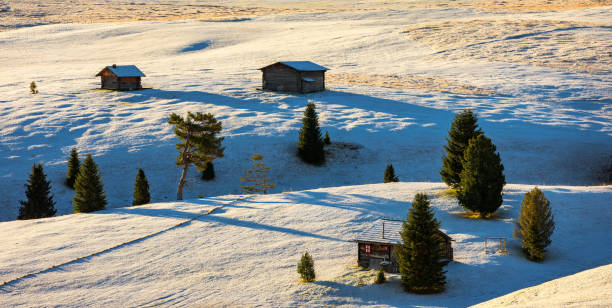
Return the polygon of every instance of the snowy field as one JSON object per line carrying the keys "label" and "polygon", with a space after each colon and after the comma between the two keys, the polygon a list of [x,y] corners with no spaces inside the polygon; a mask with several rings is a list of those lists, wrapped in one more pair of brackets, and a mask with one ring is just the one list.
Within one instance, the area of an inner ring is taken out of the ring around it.
{"label": "snowy field", "polygon": [[[0,253],[0,281],[9,281],[0,287],[0,306],[49,306],[78,304],[82,306],[244,306],[292,307],[298,305],[369,305],[381,307],[432,306],[463,307],[495,298],[511,292],[609,263],[612,257],[612,249],[607,245],[612,214],[609,203],[612,187],[540,186],[551,203],[557,227],[545,263],[539,264],[524,259],[517,241],[512,240],[513,218],[517,216],[523,194],[531,189],[531,185],[508,185],[505,190],[504,204],[493,220],[472,220],[460,215],[463,211],[452,198],[439,194],[445,185],[434,183],[393,183],[338,187],[268,195],[215,197],[179,202],[113,209],[90,214],[75,214],[39,220],[3,222],[0,226],[0,239],[5,247]],[[356,266],[356,243],[349,242],[363,228],[381,217],[404,218],[417,191],[428,193],[443,230],[452,237],[455,261],[447,266],[447,291],[438,295],[413,295],[403,292],[398,275],[390,275],[391,282],[383,285],[373,285],[375,271],[360,271]],[[600,297],[600,304],[612,305],[612,297],[605,293],[612,285],[609,279],[605,281],[580,280],[582,298]],[[295,267],[300,255],[307,249],[314,257],[318,281],[311,284],[300,283]],[[509,255],[483,253],[485,236],[507,237]],[[216,207],[220,208],[183,225],[172,227]],[[12,279],[28,274],[34,274],[17,280]],[[98,252],[92,256],[74,260]]]}
{"label": "snowy field", "polygon": [[[7,245],[0,253],[0,289],[0,306],[66,305],[81,303],[85,306],[223,305],[291,306],[296,305],[467,306],[529,287],[494,303],[521,305],[543,290],[557,294],[589,278],[572,275],[566,284],[536,285],[610,263],[612,252],[607,234],[610,228],[612,186],[603,186],[602,171],[612,161],[612,2],[583,0],[485,1],[262,1],[238,0],[216,5],[217,1],[107,1],[104,6],[92,0],[81,0],[66,8],[66,1],[0,0],[0,201],[0,239]],[[372,272],[357,270],[355,244],[348,241],[365,225],[381,217],[404,218],[414,193],[429,192],[444,230],[454,238],[456,262],[448,266],[448,291],[436,296],[405,295],[395,275],[386,286],[371,285]],[[463,218],[455,201],[437,193],[446,187],[439,182],[444,140],[455,113],[467,108],[477,112],[481,128],[495,142],[505,168],[507,184],[503,206],[494,220],[475,221]],[[173,202],[179,171],[174,163],[176,139],[167,121],[169,113],[210,112],[223,122],[225,157],[215,161],[216,180],[202,183],[192,168],[184,202]],[[552,202],[557,227],[547,262],[538,265],[524,260],[510,234],[523,194],[537,184]],[[63,185],[70,148],[77,147],[83,159],[90,152],[100,168],[110,210],[92,214],[71,215],[73,191]],[[327,92],[302,95],[259,91],[262,73],[256,69],[280,60],[310,60],[327,67]],[[14,222],[32,164],[43,163],[55,197],[58,218]],[[316,103],[322,128],[332,136],[326,165],[317,168],[301,163],[295,154],[302,113],[307,102]],[[147,90],[128,92],[102,91],[95,73],[113,63],[137,65],[147,76],[142,80]],[[240,197],[240,178],[251,165],[249,155],[262,153],[274,184],[273,195]],[[146,171],[154,204],[129,209],[137,167]],[[299,284],[294,265],[305,249],[313,253],[320,281],[314,284]],[[486,255],[482,252],[484,236],[508,237],[510,255]],[[380,185],[387,163],[393,163],[401,184]],[[29,95],[29,82],[36,81],[40,94]],[[606,277],[610,267],[601,267],[592,277]],[[610,291],[610,279],[593,288]]]}
{"label": "snowy field", "polygon": [[[72,212],[72,191],[63,185],[69,148],[77,147],[83,157],[90,152],[100,167],[111,208],[131,204],[132,185],[138,166],[144,169],[151,184],[152,201],[172,201],[179,172],[174,164],[176,139],[166,121],[171,112],[201,111],[214,113],[223,123],[227,157],[215,161],[216,181],[204,183],[193,181],[186,191],[186,198],[240,193],[240,177],[250,165],[249,156],[260,152],[271,169],[276,192],[381,182],[384,165],[393,163],[401,181],[438,181],[445,136],[455,112],[471,107],[480,117],[480,125],[497,146],[505,166],[508,183],[582,185],[601,185],[600,173],[612,154],[612,83],[609,52],[588,63],[589,72],[524,61],[526,52],[489,57],[489,49],[484,48],[482,57],[455,58],[459,50],[442,57],[436,44],[462,49],[448,40],[457,39],[456,32],[448,32],[449,37],[434,44],[406,32],[413,27],[436,23],[498,19],[487,27],[487,35],[496,34],[495,39],[483,38],[483,45],[494,40],[495,50],[512,49],[521,39],[507,39],[507,20],[556,20],[560,22],[515,23],[530,44],[538,36],[548,50],[555,48],[548,39],[557,25],[572,37],[586,37],[599,43],[567,51],[561,39],[557,48],[578,58],[612,42],[612,7],[598,7],[572,11],[499,13],[464,8],[435,8],[265,15],[232,22],[178,21],[48,25],[0,32],[0,89],[3,94],[0,100],[0,220],[12,220],[17,216],[18,200],[23,199],[23,187],[33,163],[42,162],[52,184],[59,215]],[[261,75],[257,68],[285,59],[313,61],[330,68],[328,91],[303,96],[259,91]],[[326,166],[317,169],[303,164],[295,157],[295,146],[303,109],[310,100],[317,105],[323,130],[328,130],[334,143]],[[133,92],[98,91],[99,79],[93,76],[105,66],[112,64],[135,64],[147,75],[142,82],[151,89]],[[563,22],[599,25],[570,30]],[[41,94],[29,95],[28,84],[36,80]],[[476,52],[473,47],[465,47],[471,56]],[[469,35],[470,46],[474,45],[475,37]]]}

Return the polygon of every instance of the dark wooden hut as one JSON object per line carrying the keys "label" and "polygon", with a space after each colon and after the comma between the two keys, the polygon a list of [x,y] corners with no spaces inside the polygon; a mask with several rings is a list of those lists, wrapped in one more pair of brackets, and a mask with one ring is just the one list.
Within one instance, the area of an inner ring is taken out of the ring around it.
{"label": "dark wooden hut", "polygon": [[[381,219],[374,224],[369,228],[360,233],[353,241],[358,244],[358,265],[364,267],[378,269],[383,266],[385,271],[395,273],[399,271],[399,266],[394,252],[401,243],[402,220],[393,220]],[[452,239],[447,235],[440,231],[439,235],[446,251],[445,259],[449,261],[453,260],[453,251],[451,243]]]}
{"label": "dark wooden hut", "polygon": [[325,90],[325,73],[328,69],[324,67],[308,61],[286,61],[278,62],[259,69],[263,72],[262,82],[262,88],[266,90],[305,93],[321,91]]}
{"label": "dark wooden hut", "polygon": [[141,81],[141,77],[145,77],[145,74],[140,71],[135,65],[123,65],[119,66],[115,64],[111,66],[107,66],[96,75],[101,77],[101,89],[122,90],[136,90],[142,88]]}

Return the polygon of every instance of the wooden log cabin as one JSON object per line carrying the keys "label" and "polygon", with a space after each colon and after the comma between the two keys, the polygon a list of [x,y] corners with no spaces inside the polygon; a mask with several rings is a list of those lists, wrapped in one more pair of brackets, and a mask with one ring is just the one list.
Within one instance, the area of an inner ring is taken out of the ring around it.
{"label": "wooden log cabin", "polygon": [[267,90],[287,92],[307,93],[321,91],[325,91],[325,72],[329,69],[309,61],[285,61],[279,62],[260,68],[263,74],[262,79],[262,89]]}
{"label": "wooden log cabin", "polygon": [[[353,241],[358,244],[358,265],[362,267],[369,268],[378,269],[382,266],[385,271],[393,273],[399,272],[399,267],[395,251],[401,243],[402,220],[393,220],[381,219],[359,234]],[[447,235],[440,231],[441,246],[443,244],[446,253],[444,259],[449,261],[453,261],[453,251],[451,243],[452,239]]]}
{"label": "wooden log cabin", "polygon": [[120,90],[135,90],[142,89],[141,81],[141,77],[145,77],[145,74],[140,71],[135,65],[123,65],[119,66],[115,64],[111,66],[107,66],[96,75],[101,77],[101,89]]}

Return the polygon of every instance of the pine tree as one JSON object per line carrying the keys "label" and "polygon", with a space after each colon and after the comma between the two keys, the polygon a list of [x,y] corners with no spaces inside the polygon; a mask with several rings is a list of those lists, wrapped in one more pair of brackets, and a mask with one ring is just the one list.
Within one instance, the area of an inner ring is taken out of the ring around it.
{"label": "pine tree", "polygon": [[439,173],[445,183],[453,188],[457,188],[460,183],[460,174],[463,169],[463,165],[464,153],[469,143],[469,140],[482,133],[477,124],[477,117],[469,110],[465,110],[461,113],[457,114],[448,133],[447,144],[444,148],[447,154],[442,158],[443,166]]}
{"label": "pine tree", "polygon": [[397,176],[395,176],[394,168],[393,168],[392,164],[388,164],[386,167],[384,174],[384,183],[397,182],[399,182],[399,180]]}
{"label": "pine tree", "polygon": [[46,175],[43,170],[42,164],[37,165],[33,165],[31,174],[26,185],[26,201],[19,201],[21,205],[18,218],[16,218],[21,220],[41,218],[53,216],[57,211],[54,207],[55,203],[51,194],[50,196],[50,182],[46,180]]}
{"label": "pine tree", "polygon": [[298,142],[298,154],[302,160],[308,163],[318,165],[323,164],[325,160],[324,151],[324,144],[322,139],[318,121],[318,116],[316,112],[314,103],[309,103],[305,109],[302,121],[303,126],[300,130]]}
{"label": "pine tree", "polygon": [[323,141],[325,145],[330,145],[331,143],[330,137],[328,131],[326,131],[323,138]]}
{"label": "pine tree", "polygon": [[307,252],[302,255],[302,256],[300,261],[297,266],[297,271],[301,276],[302,280],[306,282],[311,282],[315,280],[315,277],[314,262],[311,256],[308,252]]}
{"label": "pine tree", "polygon": [[138,168],[137,174],[134,185],[134,190],[133,197],[134,195],[134,200],[132,204],[133,206],[138,205],[146,204],[150,203],[149,185],[144,172],[141,168]]}
{"label": "pine tree", "polygon": [[464,163],[464,168],[460,175],[461,183],[457,193],[459,204],[464,207],[472,211],[478,212],[482,216],[488,216],[497,210],[502,205],[502,191],[505,184],[505,177],[503,173],[504,167],[501,162],[500,154],[496,152],[496,148],[488,137],[481,134],[470,140],[468,147],[465,152]]}
{"label": "pine tree", "polygon": [[385,276],[385,273],[383,267],[381,266],[379,270],[375,279],[374,283],[379,284],[385,283],[387,280]]}
{"label": "pine tree", "polygon": [[183,167],[177,188],[177,200],[183,200],[183,190],[189,166],[193,165],[200,171],[205,170],[207,162],[211,161],[217,158],[223,157],[224,148],[220,145],[224,137],[216,137],[222,131],[222,123],[217,121],[215,117],[210,113],[204,114],[199,112],[195,113],[188,112],[187,117],[184,118],[174,113],[170,114],[168,124],[175,125],[174,132],[180,141],[176,146],[179,153],[176,164]]}
{"label": "pine tree", "polygon": [[545,248],[551,243],[551,239],[555,226],[549,200],[547,200],[542,191],[535,187],[533,190],[525,194],[521,206],[519,217],[515,222],[514,237],[518,240],[522,242],[522,248],[528,259],[535,261],[542,261],[546,252]]}
{"label": "pine tree", "polygon": [[80,168],[78,175],[75,182],[75,194],[73,198],[73,207],[75,213],[81,213],[92,212],[105,209],[107,204],[106,197],[100,175],[97,166],[89,153]]}
{"label": "pine tree", "polygon": [[78,155],[77,149],[73,147],[71,151],[70,156],[68,162],[68,167],[66,183],[70,188],[74,189],[74,184],[80,168],[80,163]]}
{"label": "pine tree", "polygon": [[417,194],[412,204],[412,209],[409,210],[407,222],[403,222],[403,229],[401,233],[402,242],[396,251],[403,286],[407,292],[420,293],[436,293],[444,291],[445,279],[445,272],[442,268],[449,262],[443,260],[445,253],[443,243],[444,243],[439,231],[440,223],[435,219],[434,214],[430,207],[428,197],[424,194]]}
{"label": "pine tree", "polygon": [[30,93],[33,94],[38,94],[39,92],[37,88],[37,86],[35,82],[36,81],[32,81],[30,84]]}
{"label": "pine tree", "polygon": [[201,174],[201,179],[206,181],[210,181],[214,179],[215,178],[215,174],[213,162],[211,161],[207,161],[205,167]]}
{"label": "pine tree", "polygon": [[[255,154],[250,157],[253,163],[253,169],[248,169],[246,176],[240,178],[242,183],[248,183],[241,186],[243,192],[251,194],[255,193],[262,192],[266,195],[268,190],[275,187],[275,184],[269,183],[270,179],[265,176],[270,167],[264,165],[262,161],[264,157],[260,154]],[[249,182],[252,185],[248,185]]]}

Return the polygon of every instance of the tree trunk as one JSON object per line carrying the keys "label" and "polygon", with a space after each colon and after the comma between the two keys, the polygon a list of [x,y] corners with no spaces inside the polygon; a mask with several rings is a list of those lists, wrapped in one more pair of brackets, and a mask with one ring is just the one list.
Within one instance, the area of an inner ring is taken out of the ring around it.
{"label": "tree trunk", "polygon": [[183,200],[183,188],[185,181],[189,165],[190,164],[185,164],[184,163],[182,172],[177,188],[177,200]]}
{"label": "tree trunk", "polygon": [[185,140],[185,147],[182,154],[183,169],[182,172],[179,182],[177,186],[177,200],[183,200],[183,188],[187,174],[188,169],[190,162],[187,161],[187,157],[190,149],[189,136],[189,131]]}

